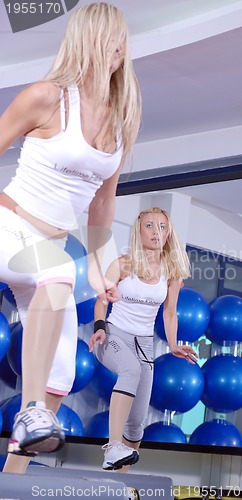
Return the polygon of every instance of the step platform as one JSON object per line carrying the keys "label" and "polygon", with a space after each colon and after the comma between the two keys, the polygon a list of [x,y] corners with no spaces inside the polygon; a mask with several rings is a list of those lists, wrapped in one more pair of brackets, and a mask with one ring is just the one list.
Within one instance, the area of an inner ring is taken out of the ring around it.
{"label": "step platform", "polygon": [[0,500],[32,500],[35,498],[47,498],[62,499],[68,497],[77,500],[80,498],[100,498],[108,500],[115,498],[122,500],[149,500],[152,498],[156,498],[164,500],[174,500],[172,479],[168,477],[132,473],[122,474],[112,471],[104,471],[73,469],[64,467],[45,467],[29,466],[25,475],[20,475],[4,473],[0,473]]}

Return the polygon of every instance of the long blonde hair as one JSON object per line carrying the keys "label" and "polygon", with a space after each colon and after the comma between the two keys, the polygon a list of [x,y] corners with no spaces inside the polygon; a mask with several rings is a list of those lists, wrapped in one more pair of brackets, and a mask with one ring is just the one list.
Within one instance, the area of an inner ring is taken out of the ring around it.
{"label": "long blonde hair", "polygon": [[167,220],[167,237],[166,242],[160,254],[161,262],[163,269],[167,279],[184,279],[190,276],[190,265],[188,256],[175,230],[172,222],[167,212],[157,207],[143,210],[138,216],[132,230],[130,254],[131,270],[140,278],[150,279],[153,273],[151,269],[145,252],[142,244],[141,235],[141,223],[142,217],[146,214],[163,214]]}
{"label": "long blonde hair", "polygon": [[[141,96],[139,86],[133,68],[129,53],[128,37],[129,38],[127,24],[121,11],[112,5],[102,2],[87,5],[75,10],[68,23],[65,35],[54,63],[45,80],[58,83],[63,89],[74,82],[81,87],[85,82],[88,72],[92,67],[95,102],[96,106],[105,105],[110,107],[112,130],[115,135],[118,129],[121,133],[125,153],[129,152],[136,139],[140,124],[141,116]],[[118,47],[122,46],[123,63],[110,77],[109,50],[110,41],[114,36]]]}

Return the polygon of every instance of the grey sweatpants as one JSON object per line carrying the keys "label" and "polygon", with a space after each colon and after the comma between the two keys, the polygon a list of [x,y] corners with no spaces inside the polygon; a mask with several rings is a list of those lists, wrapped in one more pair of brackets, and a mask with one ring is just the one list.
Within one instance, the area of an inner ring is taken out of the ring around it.
{"label": "grey sweatpants", "polygon": [[107,323],[107,334],[106,339],[103,345],[96,344],[94,351],[99,361],[108,369],[118,374],[118,378],[113,390],[119,392],[134,396],[132,407],[124,431],[124,437],[129,441],[133,442],[140,441],[143,436],[145,422],[147,415],[151,393],[153,378],[153,336],[135,336],[120,329],[110,323]]}

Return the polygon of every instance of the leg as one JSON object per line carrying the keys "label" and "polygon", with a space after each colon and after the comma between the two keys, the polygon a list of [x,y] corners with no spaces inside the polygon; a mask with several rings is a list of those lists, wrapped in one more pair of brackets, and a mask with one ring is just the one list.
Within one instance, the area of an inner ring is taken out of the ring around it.
{"label": "leg", "polygon": [[[19,414],[16,418],[12,435],[9,445],[9,450],[13,453],[49,451],[55,451],[60,444],[64,442],[64,434],[53,413],[45,409],[45,389],[61,333],[67,302],[71,294],[71,290],[75,282],[75,266],[71,258],[64,252],[65,240],[50,241],[30,224],[6,209],[7,228],[6,223],[2,228],[4,245],[1,249],[1,258],[3,275],[2,279],[14,287],[29,289],[31,297],[24,322],[22,354],[22,372],[23,378],[22,411],[31,401],[31,407]],[[21,426],[25,426],[25,439],[20,431]]]}
{"label": "leg", "polygon": [[135,397],[119,392],[113,391],[110,402],[109,413],[109,441],[112,442],[116,440],[122,442],[123,431],[131,409]]}
{"label": "leg", "polygon": [[[121,332],[124,334],[122,339],[116,335],[108,333],[105,341],[103,345],[98,344],[95,348],[95,353],[99,361],[108,369],[118,374],[118,378],[113,390],[110,402],[109,415],[109,440],[112,441],[117,440],[122,441],[124,427],[128,418],[139,383],[141,372],[140,364],[135,355],[125,341],[125,332]],[[113,331],[113,325],[110,330]]]}
{"label": "leg", "polygon": [[[148,411],[152,387],[153,379],[153,366],[147,363],[141,362],[141,376],[139,385],[137,391],[127,422],[125,426],[123,438],[123,442],[126,446],[130,446],[137,450],[139,449],[141,441],[143,435],[143,431]],[[127,473],[129,469],[129,466],[125,466],[118,472]],[[152,360],[152,357],[147,358]],[[145,351],[147,354],[147,347]]]}
{"label": "leg", "polygon": [[[3,470],[3,472],[12,473],[17,473],[21,474],[25,473],[31,459],[31,458],[24,456],[20,456],[12,454],[8,454]],[[46,397],[45,399],[46,403],[46,407],[51,410],[56,414],[61,404],[63,397],[52,394],[46,393]]]}
{"label": "leg", "polygon": [[[75,364],[78,328],[77,319],[75,299],[73,294],[71,294],[66,305],[62,328],[60,338],[52,365],[46,388],[46,392],[52,393],[61,396],[65,396],[70,392],[75,376]],[[35,287],[18,287],[15,286],[11,287],[15,297],[18,311],[23,327],[25,327],[27,314],[29,306],[35,292]]]}
{"label": "leg", "polygon": [[[43,299],[40,304],[35,300],[37,294],[35,293],[30,303],[24,326],[23,356],[23,394],[22,409],[26,408],[29,401],[43,401],[45,397],[45,389],[48,384],[47,391],[62,396],[69,393],[75,376],[75,359],[77,340],[77,326],[75,302],[72,293],[69,297],[65,308],[66,295],[70,294],[70,286],[66,284],[54,284],[36,289],[45,292],[39,296]],[[22,413],[17,418],[9,445],[9,451],[13,453],[28,452],[45,452],[56,451],[60,444],[64,444],[64,434],[57,420],[44,410],[31,410],[40,405],[38,402],[27,409],[28,418],[25,425],[28,429],[28,419],[36,416],[36,422],[31,424],[31,430],[23,440],[19,440],[16,430],[25,417]],[[36,324],[38,313],[40,317],[38,328],[31,331],[30,325]],[[33,372],[38,381],[37,389],[31,382]],[[55,295],[58,289],[68,291],[67,294]],[[57,344],[56,354],[53,362],[55,347],[52,336]],[[39,412],[42,411],[42,426],[40,427]],[[29,336],[28,341],[24,344],[26,332]],[[59,322],[58,313],[62,314]],[[22,304],[21,311],[23,317],[24,317]],[[32,359],[32,351],[36,354]],[[50,287],[53,294],[50,296]],[[45,366],[47,360],[47,371]],[[49,365],[51,370],[49,376]],[[44,303],[45,298],[48,304]],[[24,373],[27,374],[24,380]],[[44,312],[40,308],[45,308]],[[49,292],[46,298],[47,290]],[[24,364],[25,358],[27,362]]]}
{"label": "leg", "polygon": [[[26,407],[29,401],[44,401],[45,397],[45,391],[50,371],[61,333],[66,304],[71,293],[71,289],[70,285],[63,283],[53,283],[37,288],[29,306],[23,333],[22,360],[22,410]],[[35,374],[34,385],[33,382],[33,374]]]}
{"label": "leg", "polygon": [[[125,425],[129,415],[135,396],[141,373],[140,364],[131,348],[125,342],[125,332],[122,332],[122,339],[114,334],[108,334],[105,342],[102,346],[98,345],[95,350],[98,358],[106,367],[114,372],[118,373],[118,379],[113,390],[110,403],[109,416],[109,443],[104,446],[105,454],[105,458],[103,468],[108,469],[116,469],[127,463],[132,463],[138,459],[138,455],[134,448],[122,445],[122,437]],[[130,336],[128,336],[127,342],[130,342]],[[111,326],[111,331],[114,329]]]}

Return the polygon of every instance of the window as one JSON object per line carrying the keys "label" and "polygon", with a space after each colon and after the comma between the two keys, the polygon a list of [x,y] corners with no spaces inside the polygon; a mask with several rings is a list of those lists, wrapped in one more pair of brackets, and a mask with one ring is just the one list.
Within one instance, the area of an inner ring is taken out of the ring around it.
{"label": "window", "polygon": [[208,250],[190,246],[186,247],[191,265],[191,277],[185,281],[185,285],[195,290],[202,295],[209,302],[221,295],[234,294],[242,297],[242,262]]}

